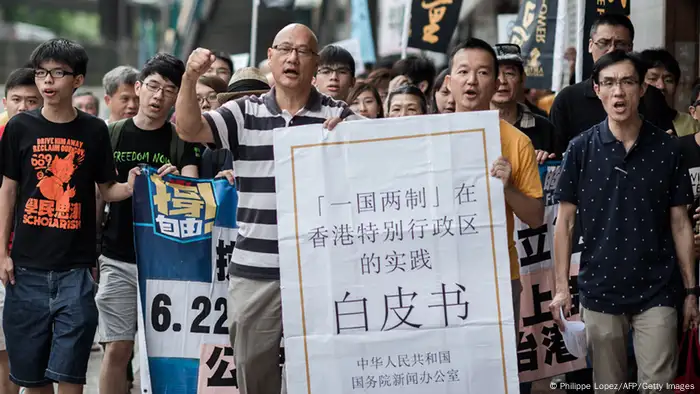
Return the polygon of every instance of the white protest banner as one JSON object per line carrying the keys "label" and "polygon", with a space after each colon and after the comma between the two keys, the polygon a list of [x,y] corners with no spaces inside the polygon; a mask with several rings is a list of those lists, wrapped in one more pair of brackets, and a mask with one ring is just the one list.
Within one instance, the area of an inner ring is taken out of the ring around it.
{"label": "white protest banner", "polygon": [[317,125],[275,130],[275,159],[283,319],[285,336],[287,386],[289,394],[362,393],[517,393],[518,381],[503,184],[489,175],[490,166],[501,153],[498,113],[494,111],[344,122],[330,132]]}
{"label": "white protest banner", "polygon": [[[543,186],[545,206],[544,224],[538,228],[532,229],[515,217],[515,236],[520,266],[521,282],[523,287],[520,303],[520,313],[521,317],[518,340],[518,365],[521,382],[535,381],[587,367],[585,359],[578,359],[569,353],[564,345],[562,334],[554,323],[552,315],[549,311],[549,305],[554,295],[553,238],[558,206],[554,201],[553,195],[561,172],[560,162],[556,161],[549,161],[539,167]],[[573,247],[571,261],[569,286],[573,299],[572,317],[567,320],[579,320],[577,280],[581,250],[581,244],[577,241]],[[574,232],[574,240],[579,240],[579,231]]]}

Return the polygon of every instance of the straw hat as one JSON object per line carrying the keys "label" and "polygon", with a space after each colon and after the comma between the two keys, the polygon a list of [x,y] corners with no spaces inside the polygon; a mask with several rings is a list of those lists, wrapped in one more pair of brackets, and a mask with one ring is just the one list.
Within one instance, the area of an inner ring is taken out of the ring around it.
{"label": "straw hat", "polygon": [[218,94],[217,98],[220,104],[224,103],[231,100],[248,95],[259,95],[268,92],[270,89],[267,79],[264,74],[261,73],[259,69],[252,67],[246,67],[236,71],[229,81],[227,92]]}

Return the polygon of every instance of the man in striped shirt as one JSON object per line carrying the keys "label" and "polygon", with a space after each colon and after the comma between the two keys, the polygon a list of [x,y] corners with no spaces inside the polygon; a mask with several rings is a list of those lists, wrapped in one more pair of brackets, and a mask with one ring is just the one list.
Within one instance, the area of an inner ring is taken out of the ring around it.
{"label": "man in striped shirt", "polygon": [[176,105],[178,134],[185,141],[208,143],[215,142],[218,148],[230,149],[233,153],[236,184],[239,195],[238,220],[239,232],[229,269],[230,279],[229,310],[231,341],[233,348],[240,394],[280,394],[279,346],[282,335],[282,322],[280,288],[273,141],[273,130],[277,128],[313,124],[324,124],[330,130],[342,119],[360,119],[346,104],[319,93],[311,84],[318,65],[318,44],[314,33],[305,25],[293,24],[281,29],[268,52],[268,59],[276,84],[272,90],[260,97],[250,96],[227,102],[218,109],[201,115],[195,92],[196,81],[216,59],[211,51],[200,48],[191,53]]}

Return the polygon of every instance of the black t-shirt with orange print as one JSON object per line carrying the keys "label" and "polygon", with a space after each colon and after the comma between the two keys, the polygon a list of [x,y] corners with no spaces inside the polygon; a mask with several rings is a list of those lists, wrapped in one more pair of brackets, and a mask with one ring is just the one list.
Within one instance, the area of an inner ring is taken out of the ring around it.
{"label": "black t-shirt with orange print", "polygon": [[94,244],[96,229],[95,183],[105,183],[116,180],[116,174],[107,127],[104,121],[80,111],[73,121],[61,124],[51,122],[44,118],[39,109],[18,114],[7,123],[4,135],[0,142],[3,175],[18,182],[19,188],[16,203],[16,225],[11,255],[16,266],[59,271],[94,266],[97,257]]}

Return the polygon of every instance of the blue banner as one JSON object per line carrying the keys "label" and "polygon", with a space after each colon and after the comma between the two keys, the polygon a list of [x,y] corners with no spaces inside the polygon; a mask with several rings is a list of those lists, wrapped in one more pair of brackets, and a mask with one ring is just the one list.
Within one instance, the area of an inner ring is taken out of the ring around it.
{"label": "blue banner", "polygon": [[352,12],[351,17],[351,26],[352,28],[351,37],[359,39],[363,63],[376,63],[375,48],[372,33],[372,27],[367,0],[352,0],[351,7]]}
{"label": "blue banner", "polygon": [[235,387],[235,370],[226,357],[232,356],[229,346],[229,325],[227,315],[227,293],[228,281],[227,268],[237,234],[236,221],[237,192],[225,179],[204,180],[173,176],[159,177],[154,168],[146,168],[136,181],[133,196],[135,247],[137,256],[139,295],[139,331],[142,389],[150,394],[193,394],[210,387]]}

